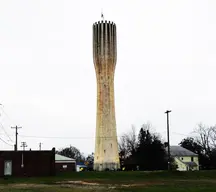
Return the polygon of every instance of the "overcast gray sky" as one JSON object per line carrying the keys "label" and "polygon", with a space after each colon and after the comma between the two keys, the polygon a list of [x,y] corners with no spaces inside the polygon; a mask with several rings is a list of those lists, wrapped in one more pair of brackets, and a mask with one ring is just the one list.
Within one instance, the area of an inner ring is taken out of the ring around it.
{"label": "overcast gray sky", "polygon": [[[46,149],[66,147],[71,144],[85,153],[94,152],[94,141],[96,122],[96,79],[92,56],[92,24],[100,19],[101,9],[103,9],[105,19],[113,21],[117,24],[118,56],[115,77],[115,94],[117,130],[119,136],[131,129],[133,123],[138,130],[143,123],[150,121],[156,130],[166,140],[166,118],[164,111],[168,109],[172,110],[170,116],[171,144],[178,144],[182,138],[190,134],[199,122],[211,125],[216,124],[216,93],[215,89],[216,81],[216,0],[126,0],[122,1],[110,0],[104,1],[90,0],[81,0],[77,1],[69,0],[0,0],[0,103],[2,103],[0,121],[14,142],[14,131],[10,127],[14,125],[23,126],[19,131],[19,147],[21,141],[26,141],[28,146],[34,149],[38,149],[38,143],[43,142],[42,148]],[[31,136],[58,137],[72,137],[70,138],[27,138],[20,135]],[[13,144],[0,128],[0,137],[10,144]],[[0,149],[12,149],[12,147],[0,141]],[[3,113],[2,108],[7,114]]]}

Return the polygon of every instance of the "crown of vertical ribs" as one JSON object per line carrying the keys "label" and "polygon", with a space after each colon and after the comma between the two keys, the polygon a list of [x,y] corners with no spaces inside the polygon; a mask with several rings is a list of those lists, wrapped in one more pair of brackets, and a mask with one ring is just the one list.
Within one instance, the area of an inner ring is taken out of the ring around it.
{"label": "crown of vertical ribs", "polygon": [[116,61],[116,54],[117,50],[116,43],[116,24],[112,22],[108,21],[100,21],[93,24],[93,55],[95,67],[97,69],[103,67],[100,65],[112,65],[112,67],[115,67]]}

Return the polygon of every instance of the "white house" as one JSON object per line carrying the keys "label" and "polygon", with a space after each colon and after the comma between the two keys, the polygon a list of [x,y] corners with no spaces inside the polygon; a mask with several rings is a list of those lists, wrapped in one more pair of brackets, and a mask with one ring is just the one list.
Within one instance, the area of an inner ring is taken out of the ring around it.
{"label": "white house", "polygon": [[193,170],[191,171],[199,170],[199,162],[198,155],[180,146],[170,146],[170,153],[172,158],[173,156],[175,163],[176,163],[178,167],[177,170],[182,171],[186,171]]}

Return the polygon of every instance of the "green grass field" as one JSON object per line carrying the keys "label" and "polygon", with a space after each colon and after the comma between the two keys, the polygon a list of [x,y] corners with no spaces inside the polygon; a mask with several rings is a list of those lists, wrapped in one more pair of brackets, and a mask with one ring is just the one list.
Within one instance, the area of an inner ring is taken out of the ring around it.
{"label": "green grass field", "polygon": [[139,192],[143,191],[148,192],[189,192],[199,192],[203,191],[208,192],[216,192],[216,171],[183,172],[170,172],[162,171],[160,172],[80,172],[78,173],[76,172],[68,174],[61,174],[54,177],[32,178],[14,178],[0,179],[0,191],[9,192],[70,192],[100,192],[104,191],[123,192],[123,191],[130,192]]}

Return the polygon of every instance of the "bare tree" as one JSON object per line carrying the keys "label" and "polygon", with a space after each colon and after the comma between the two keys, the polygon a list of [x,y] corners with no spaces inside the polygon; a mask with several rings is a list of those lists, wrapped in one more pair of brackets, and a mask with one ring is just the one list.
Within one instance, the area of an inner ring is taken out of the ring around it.
{"label": "bare tree", "polygon": [[130,154],[129,155],[133,154],[136,150],[137,144],[137,139],[136,130],[134,126],[132,124],[132,128],[131,132],[128,132],[130,133],[126,135],[126,133],[124,136],[126,140],[126,145],[127,143],[126,147],[127,145],[127,150],[128,150]]}
{"label": "bare tree", "polygon": [[137,138],[135,126],[132,125],[132,128],[130,132],[123,134],[124,135],[120,138],[119,147],[120,154],[124,159],[128,157],[133,154],[136,150],[137,144]]}
{"label": "bare tree", "polygon": [[212,150],[216,148],[216,126],[209,126],[211,127],[202,124],[201,122],[195,130],[196,135],[197,134],[196,138],[196,142],[203,148],[204,153],[208,156],[210,156]]}
{"label": "bare tree", "polygon": [[[121,158],[125,159],[126,158],[135,153],[137,149],[138,143],[138,138],[136,133],[136,129],[134,125],[132,125],[131,131],[122,135],[121,139],[120,137],[119,148]],[[145,130],[152,131],[153,129],[152,124],[149,122],[142,124],[142,128]],[[158,138],[160,137],[159,135],[155,133],[154,136]]]}
{"label": "bare tree", "polygon": [[142,125],[142,127],[144,130],[148,130],[149,131],[153,129],[152,124],[149,122],[145,123]]}
{"label": "bare tree", "polygon": [[127,146],[127,144],[126,139],[123,135],[120,139],[118,146],[119,144],[119,153],[120,157],[122,160],[126,159],[128,155]]}
{"label": "bare tree", "polygon": [[152,138],[153,140],[157,140],[158,139],[162,140],[161,135],[155,131],[155,129],[150,122],[146,122],[148,123],[144,123],[142,126],[143,130],[145,130],[151,132]]}
{"label": "bare tree", "polygon": [[214,126],[212,126],[208,129],[210,129],[210,146],[212,146],[215,150],[216,148],[216,125]]}

